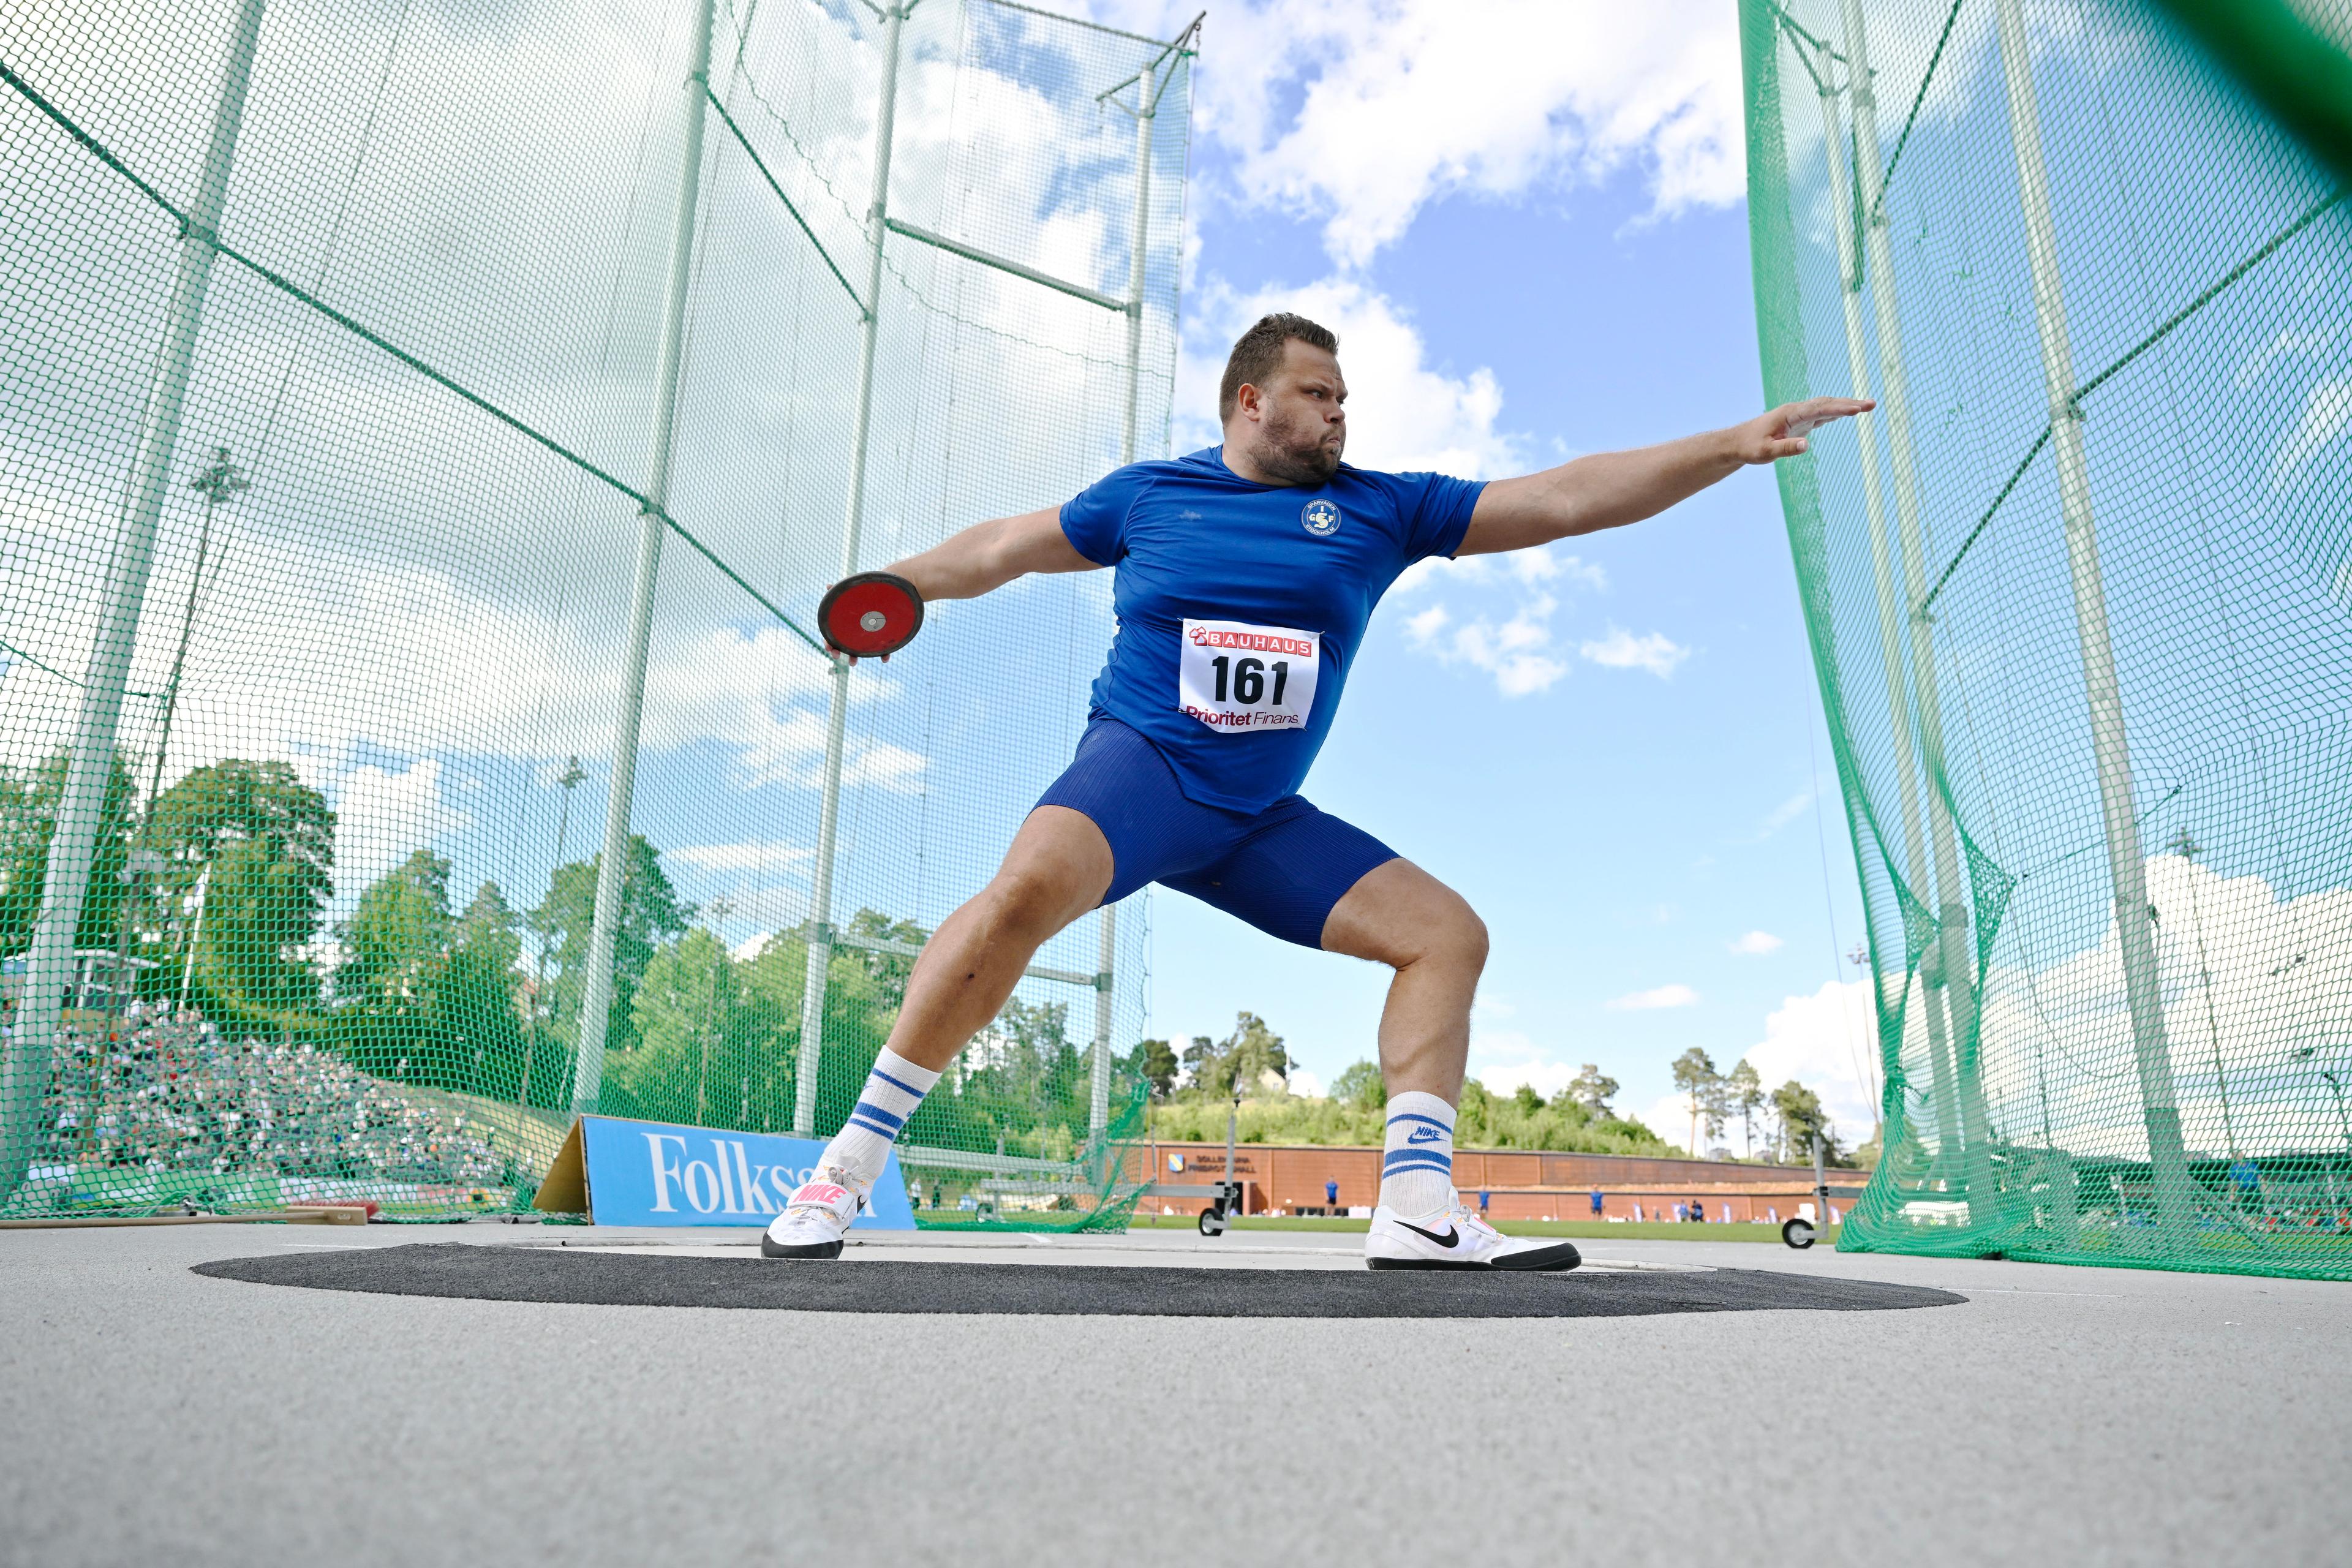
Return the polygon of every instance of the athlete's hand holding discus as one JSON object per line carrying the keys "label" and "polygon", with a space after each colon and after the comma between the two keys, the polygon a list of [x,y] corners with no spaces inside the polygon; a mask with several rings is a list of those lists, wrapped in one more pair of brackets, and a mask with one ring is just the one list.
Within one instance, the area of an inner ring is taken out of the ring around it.
{"label": "athlete's hand holding discus", "polygon": [[850,1119],[767,1237],[770,1256],[834,1257],[903,1123],[958,1052],[997,1016],[1041,944],[1076,919],[1152,881],[1190,895],[1286,941],[1382,963],[1393,971],[1377,1040],[1390,1098],[1381,1187],[1366,1252],[1371,1267],[1564,1269],[1578,1261],[1570,1245],[1506,1238],[1458,1202],[1450,1177],[1454,1109],[1465,1079],[1470,1007],[1486,955],[1486,929],[1461,895],[1363,830],[1319,810],[1297,793],[1329,727],[1375,604],[1418,560],[1523,549],[1645,520],[1747,467],[1804,453],[1811,429],[1873,407],[1864,399],[1811,398],[1728,427],[1641,449],[1590,455],[1542,472],[1488,483],[1345,465],[1348,391],[1332,333],[1301,317],[1277,314],[1259,321],[1236,343],[1219,388],[1223,444],[1175,459],[1129,464],[1059,506],[972,525],[929,551],[835,585],[819,616],[828,641],[846,657],[892,652],[919,627],[925,601],[976,597],[1027,574],[1113,569],[1118,628],[1075,759],[1023,824],[992,881],[939,926],[916,963],[888,1041]]}

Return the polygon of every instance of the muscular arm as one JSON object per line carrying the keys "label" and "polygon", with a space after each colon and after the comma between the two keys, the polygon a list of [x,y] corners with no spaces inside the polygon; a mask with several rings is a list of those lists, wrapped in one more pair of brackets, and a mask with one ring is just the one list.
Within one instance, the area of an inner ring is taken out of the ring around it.
{"label": "muscular arm", "polygon": [[1070,544],[1061,528],[1058,507],[982,522],[962,530],[934,547],[887,568],[913,584],[926,601],[977,597],[1030,573],[1058,573],[1097,569]]}
{"label": "muscular arm", "polygon": [[1806,432],[1828,421],[1864,412],[1875,405],[1867,400],[1824,397],[1783,405],[1738,426],[1643,448],[1590,455],[1539,473],[1490,483],[1480,496],[1458,555],[1506,552],[1633,523],[1655,515],[1746,466],[1767,463],[1808,450]]}

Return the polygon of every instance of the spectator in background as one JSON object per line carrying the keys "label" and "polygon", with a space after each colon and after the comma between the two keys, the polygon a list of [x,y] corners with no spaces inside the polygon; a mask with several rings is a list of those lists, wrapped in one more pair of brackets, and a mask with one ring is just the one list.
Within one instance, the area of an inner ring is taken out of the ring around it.
{"label": "spectator in background", "polygon": [[1479,1209],[1482,1219],[1486,1214],[1488,1209],[1490,1194],[1486,1189],[1481,1188],[1478,1196]]}
{"label": "spectator in background", "polygon": [[1334,1214],[1339,1213],[1339,1186],[1335,1179],[1328,1179],[1325,1184],[1327,1203],[1327,1212]]}
{"label": "spectator in background", "polygon": [[1675,1222],[1686,1222],[1688,1218],[1687,1204],[1678,1201],[1673,1205]]}
{"label": "spectator in background", "polygon": [[1693,1199],[1688,1205],[1688,1219],[1693,1223],[1706,1223],[1703,1201]]}
{"label": "spectator in background", "polygon": [[1591,1189],[1590,1195],[1590,1206],[1592,1218],[1598,1220],[1603,1217],[1604,1206],[1604,1196],[1597,1185]]}

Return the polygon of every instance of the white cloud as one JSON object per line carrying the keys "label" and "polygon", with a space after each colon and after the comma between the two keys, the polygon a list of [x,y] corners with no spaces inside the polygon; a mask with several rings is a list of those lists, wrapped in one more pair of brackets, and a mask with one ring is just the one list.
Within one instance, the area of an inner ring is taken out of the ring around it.
{"label": "white cloud", "polygon": [[1676,667],[1690,656],[1692,649],[1676,644],[1662,634],[1653,633],[1637,637],[1613,625],[1605,637],[1582,641],[1578,651],[1589,661],[1611,668],[1643,668],[1663,679],[1670,679]]}
{"label": "white cloud", "polygon": [[[1497,626],[1485,617],[1454,627],[1450,637],[1441,638],[1433,634],[1443,626],[1445,610],[1442,605],[1431,607],[1438,618],[1428,636],[1416,637],[1416,646],[1434,653],[1444,662],[1466,664],[1493,674],[1497,690],[1506,697],[1526,696],[1544,690],[1570,673],[1568,665],[1550,655],[1551,635],[1548,622],[1558,603],[1550,595],[1540,595],[1522,604],[1511,618]],[[1408,628],[1427,620],[1432,612],[1423,612]]]}
{"label": "white cloud", "polygon": [[[1456,192],[1504,200],[1598,178],[1632,163],[1644,166],[1656,212],[1735,201],[1742,191],[1740,68],[1735,15],[1698,0],[1629,8],[1560,5],[1555,0],[1493,0],[1471,14],[1453,0],[1387,0],[1370,5],[1335,0],[1285,0],[1219,10],[1211,19],[1210,65],[1200,76],[1197,119],[1202,139],[1232,156],[1229,197],[1244,204],[1319,216],[1327,251],[1345,266],[1360,266],[1406,230],[1425,205]],[[1177,6],[1154,0],[1108,7],[1123,17],[1178,26]]]}
{"label": "white cloud", "polygon": [[1874,1122],[1873,1094],[1862,1076],[1875,1052],[1875,1024],[1867,979],[1850,982],[1827,981],[1811,995],[1789,996],[1764,1019],[1764,1038],[1744,1053],[1768,1093],[1793,1079],[1820,1096],[1841,1140],[1849,1146],[1869,1138]]}
{"label": "white cloud", "polygon": [[665,851],[666,859],[683,862],[701,869],[776,873],[801,868],[814,859],[814,851],[807,847],[772,840],[738,843],[692,846]]}
{"label": "white cloud", "polygon": [[2352,382],[2329,382],[2311,387],[2303,412],[2294,430],[2285,438],[2273,459],[2270,475],[2273,485],[2283,485],[2352,426]]}
{"label": "white cloud", "polygon": [[1744,934],[1728,944],[1729,951],[1737,954],[1760,956],[1776,951],[1785,944],[1782,938],[1760,930],[1754,930]]}
{"label": "white cloud", "polygon": [[1217,385],[1233,342],[1250,323],[1272,310],[1291,310],[1307,315],[1336,332],[1348,388],[1348,460],[1356,466],[1389,471],[1433,470],[1469,478],[1495,478],[1522,472],[1532,467],[1524,437],[1497,429],[1504,397],[1493,372],[1483,367],[1456,377],[1431,366],[1421,332],[1398,303],[1359,281],[1335,278],[1297,288],[1273,287],[1243,293],[1213,278],[1192,303],[1177,386],[1179,449],[1214,444],[1222,437],[1215,421]]}
{"label": "white cloud", "polygon": [[1514,552],[1498,557],[1465,557],[1465,563],[1480,563],[1496,558],[1507,563],[1511,574],[1521,583],[1531,584],[1556,582],[1603,592],[1609,585],[1604,569],[1597,563],[1587,563],[1575,554],[1561,555],[1557,543]]}
{"label": "white cloud", "polygon": [[[444,800],[441,784],[442,763],[430,757],[418,759],[396,773],[374,763],[364,764],[330,782],[328,793],[337,818],[334,872],[338,901],[354,900],[370,884],[416,849],[429,847],[468,825],[468,817]],[[468,896],[465,891],[452,890],[455,897]]]}
{"label": "white cloud", "polygon": [[[1724,1145],[1708,1143],[1702,1129],[1695,1148],[1692,1136],[1692,1119],[1689,1102],[1680,1094],[1660,1097],[1638,1118],[1673,1147],[1704,1157],[1708,1148]],[[1730,1136],[1730,1129],[1727,1128],[1727,1137]],[[1735,1142],[1727,1146],[1738,1148]]]}
{"label": "white cloud", "polygon": [[1676,983],[1625,994],[1610,1000],[1605,1005],[1613,1010],[1650,1010],[1676,1008],[1696,1005],[1700,1002],[1699,994],[1689,985]]}
{"label": "white cloud", "polygon": [[1480,1080],[1490,1091],[1507,1095],[1525,1083],[1549,1100],[1574,1079],[1579,1068],[1555,1060],[1524,1031],[1486,1027],[1485,1021],[1489,1016],[1508,1016],[1513,1010],[1507,1004],[1481,997],[1474,1007],[1472,1045],[1468,1075]]}
{"label": "white cloud", "polygon": [[1813,792],[1809,788],[1795,794],[1768,813],[1761,821],[1756,837],[1758,841],[1769,837],[1801,816],[1814,801]]}
{"label": "white cloud", "polygon": [[1318,1076],[1307,1069],[1294,1066],[1287,1075],[1287,1089],[1292,1095],[1314,1098],[1325,1098],[1328,1093],[1327,1087]]}

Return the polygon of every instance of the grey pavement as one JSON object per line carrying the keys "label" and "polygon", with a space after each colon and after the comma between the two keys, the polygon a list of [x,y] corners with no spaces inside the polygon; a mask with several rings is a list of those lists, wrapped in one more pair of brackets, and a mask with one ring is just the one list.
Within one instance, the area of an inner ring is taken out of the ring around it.
{"label": "grey pavement", "polygon": [[[457,1300],[297,1289],[194,1276],[194,1262],[299,1249],[416,1243],[740,1248],[750,1237],[478,1225],[427,1227],[218,1226],[0,1233],[0,1563],[2300,1563],[2346,1561],[2352,1520],[2344,1455],[2352,1428],[2352,1294],[2326,1283],[1872,1257],[1703,1242],[1582,1242],[1600,1262],[1790,1270],[1949,1289],[1967,1303],[1919,1310],[1463,1321],[900,1316]],[[901,1238],[851,1249],[850,1258],[1347,1266],[1353,1237],[1240,1232],[1213,1243],[1181,1232],[1095,1239]]]}

